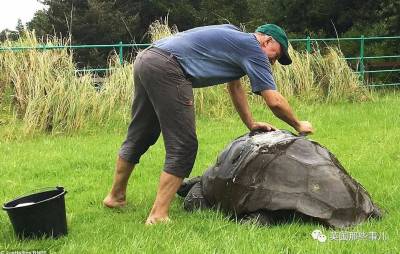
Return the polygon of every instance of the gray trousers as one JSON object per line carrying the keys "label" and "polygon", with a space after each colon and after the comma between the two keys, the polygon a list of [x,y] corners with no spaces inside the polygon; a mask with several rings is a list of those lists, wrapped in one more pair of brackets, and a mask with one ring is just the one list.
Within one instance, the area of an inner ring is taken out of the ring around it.
{"label": "gray trousers", "polygon": [[134,63],[134,98],[132,106],[132,120],[129,126],[126,139],[123,143],[119,152],[120,157],[129,162],[135,164],[139,163],[139,159],[148,149],[152,145],[156,142],[161,132],[163,136],[166,153],[164,167],[164,171],[179,177],[189,177],[196,157],[198,145],[195,126],[194,100],[193,95],[192,84],[186,77],[181,67],[173,55],[156,48],[149,48],[138,54]]}

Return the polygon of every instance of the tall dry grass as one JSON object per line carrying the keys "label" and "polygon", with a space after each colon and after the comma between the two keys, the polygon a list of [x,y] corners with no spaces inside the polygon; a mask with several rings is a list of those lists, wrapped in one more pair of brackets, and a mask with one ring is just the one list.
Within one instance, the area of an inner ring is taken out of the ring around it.
{"label": "tall dry grass", "polygon": [[97,109],[98,111],[94,118],[98,122],[107,122],[111,120],[120,119],[127,123],[130,119],[131,107],[134,89],[133,76],[133,68],[132,64],[126,62],[121,65],[118,57],[113,57],[109,63],[109,67],[113,69],[106,77],[100,89],[96,94],[97,98]]}
{"label": "tall dry grass", "polygon": [[[126,102],[131,100],[132,94],[132,72],[129,64],[121,66],[115,61],[110,62],[110,67],[117,69],[107,76],[107,79],[99,92],[94,86],[92,76],[88,74],[78,75],[75,72],[76,67],[72,59],[72,55],[68,50],[39,50],[7,51],[1,52],[0,64],[2,68],[1,80],[11,87],[13,92],[13,105],[14,111],[18,118],[23,120],[23,131],[27,134],[39,131],[45,131],[53,133],[71,132],[79,129],[94,121],[101,123],[107,122],[116,113],[128,118],[127,110],[120,110],[121,107],[125,107]],[[36,46],[40,45],[33,32],[27,32],[16,42],[6,42],[4,46],[8,47],[25,46]],[[68,41],[52,38],[44,42],[48,45],[66,45]]]}
{"label": "tall dry grass", "polygon": [[288,97],[293,96],[297,96],[308,101],[333,102],[344,101],[363,101],[371,98],[371,93],[361,82],[358,75],[354,73],[343,58],[341,51],[335,48],[330,47],[325,49],[324,54],[318,51],[311,54],[304,52],[298,52],[290,48],[290,54],[293,61],[290,66],[284,66],[277,64],[273,67],[275,79],[280,91],[283,95]]}
{"label": "tall dry grass", "polygon": [[167,18],[159,20],[154,21],[149,27],[148,33],[152,42],[162,39],[177,33],[179,32],[177,27],[175,26],[169,26],[168,23],[168,16]]}
{"label": "tall dry grass", "polygon": [[[5,79],[4,75],[2,75],[0,74],[0,106],[2,105],[5,98],[4,92],[5,94],[6,85],[7,83],[8,85],[9,81]],[[4,66],[0,66],[0,73],[5,72],[4,71],[2,67]],[[1,53],[0,55],[0,64],[1,62]]]}

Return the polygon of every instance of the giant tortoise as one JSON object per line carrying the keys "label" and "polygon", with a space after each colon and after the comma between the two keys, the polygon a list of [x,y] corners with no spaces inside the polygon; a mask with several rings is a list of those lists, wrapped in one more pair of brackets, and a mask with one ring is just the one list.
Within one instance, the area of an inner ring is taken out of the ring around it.
{"label": "giant tortoise", "polygon": [[184,198],[184,208],[189,211],[204,208],[212,208],[220,210],[234,218],[242,220],[253,219],[263,225],[270,225],[297,218],[309,221],[315,221],[326,226],[341,228],[355,225],[362,222],[371,217],[380,218],[381,214],[380,210],[372,201],[364,187],[350,176],[334,155],[318,143],[303,136],[297,136],[288,131],[276,130],[278,131],[249,133],[234,140],[218,157],[216,163],[212,166],[200,177],[185,180],[177,193]]}

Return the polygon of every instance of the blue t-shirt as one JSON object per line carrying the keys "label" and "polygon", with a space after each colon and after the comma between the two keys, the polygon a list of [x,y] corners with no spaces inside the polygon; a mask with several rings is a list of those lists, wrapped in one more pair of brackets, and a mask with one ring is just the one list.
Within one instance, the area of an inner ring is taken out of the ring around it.
{"label": "blue t-shirt", "polygon": [[222,25],[207,26],[191,29],[157,41],[152,45],[174,55],[177,59],[186,73],[190,75],[194,88],[209,86],[225,83],[229,81],[235,80],[247,74],[250,80],[253,93],[259,94],[260,91],[269,89],[274,91],[276,87],[272,74],[271,66],[269,60],[263,52],[254,34],[246,33],[241,31],[235,25],[226,24]]}

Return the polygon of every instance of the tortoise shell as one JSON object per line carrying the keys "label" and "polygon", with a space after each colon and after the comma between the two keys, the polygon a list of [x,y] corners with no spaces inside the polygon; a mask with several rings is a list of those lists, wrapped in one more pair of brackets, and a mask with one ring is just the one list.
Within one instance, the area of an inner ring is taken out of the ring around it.
{"label": "tortoise shell", "polygon": [[[192,210],[196,205],[193,200],[204,200],[203,206],[215,207],[231,215],[241,218],[254,214],[265,216],[287,215],[288,211],[312,218],[326,225],[339,228],[356,225],[371,217],[381,217],[379,209],[372,201],[364,187],[352,178],[332,153],[316,142],[301,136],[297,136],[287,131],[278,130],[278,131],[259,133],[250,133],[238,138],[228,145],[224,151],[218,156],[217,162],[206,171],[201,178],[197,178],[200,183],[186,196],[185,209]],[[264,218],[264,221],[272,222],[270,218]]]}

